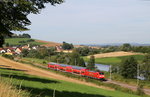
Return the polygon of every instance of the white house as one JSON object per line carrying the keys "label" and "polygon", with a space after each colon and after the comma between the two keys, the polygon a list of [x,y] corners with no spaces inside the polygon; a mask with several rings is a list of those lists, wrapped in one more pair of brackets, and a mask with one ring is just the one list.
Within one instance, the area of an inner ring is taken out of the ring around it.
{"label": "white house", "polygon": [[0,53],[5,53],[6,51],[2,48],[0,48]]}

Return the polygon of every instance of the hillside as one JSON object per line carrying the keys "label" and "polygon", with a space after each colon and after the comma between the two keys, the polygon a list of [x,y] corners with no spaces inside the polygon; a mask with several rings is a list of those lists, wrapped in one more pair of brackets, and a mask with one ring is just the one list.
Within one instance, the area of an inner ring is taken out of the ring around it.
{"label": "hillside", "polygon": [[52,42],[39,40],[35,39],[25,38],[7,38],[5,41],[5,43],[8,43],[10,45],[19,45],[30,44],[39,45],[43,46],[50,47],[58,45],[62,45],[60,43]]}
{"label": "hillside", "polygon": [[62,44],[60,43],[52,42],[40,40],[36,40],[35,38],[35,41],[39,43],[43,43],[42,46],[51,47],[58,46]]}

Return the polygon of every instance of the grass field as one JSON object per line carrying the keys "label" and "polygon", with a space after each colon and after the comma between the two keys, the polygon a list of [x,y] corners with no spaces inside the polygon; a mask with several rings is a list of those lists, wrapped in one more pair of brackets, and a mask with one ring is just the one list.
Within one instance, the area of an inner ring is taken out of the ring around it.
{"label": "grass field", "polygon": [[10,45],[14,45],[27,44],[32,44],[41,45],[46,43],[36,42],[36,41],[24,43],[19,43],[19,41],[26,41],[31,39],[29,38],[7,38],[9,39],[5,39],[5,43],[9,43]]}
{"label": "grass field", "polygon": [[[123,60],[121,59],[125,59],[125,58],[133,56],[134,58],[138,60],[138,62],[141,62],[143,60],[144,56],[145,55],[130,55],[132,56],[127,56],[115,57],[101,58],[97,58],[96,57],[95,62],[101,64],[114,65],[121,64],[119,63]],[[85,57],[84,56],[84,59],[87,63],[89,59],[90,58]]]}
{"label": "grass field", "polygon": [[[9,68],[1,68],[0,70],[0,74],[2,78],[6,80],[10,80],[10,76],[12,79],[11,79],[15,86],[19,87],[24,90],[25,90],[29,93],[31,97],[121,97],[139,97],[141,96],[133,95],[117,91],[112,91],[96,88],[83,85],[76,84],[74,83],[57,80],[45,78],[37,77],[38,76],[33,76],[25,74],[21,71],[15,69],[9,70],[7,69]],[[55,95],[55,96],[53,95],[54,93]],[[21,84],[21,88],[20,86]]]}

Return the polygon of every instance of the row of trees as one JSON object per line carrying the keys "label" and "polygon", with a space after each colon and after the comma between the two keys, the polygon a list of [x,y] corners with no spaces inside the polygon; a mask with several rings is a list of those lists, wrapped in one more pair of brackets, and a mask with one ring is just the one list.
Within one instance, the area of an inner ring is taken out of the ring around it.
{"label": "row of trees", "polygon": [[18,34],[20,35],[14,34],[13,34],[10,36],[5,36],[5,38],[31,38],[31,35],[27,34],[28,33],[24,33],[22,34]]}
{"label": "row of trees", "polygon": [[86,56],[100,53],[100,49],[93,48],[85,47],[78,47],[80,48],[76,48],[76,49],[81,56]]}
{"label": "row of trees", "polygon": [[150,53],[150,46],[133,46],[127,43],[124,44],[120,46],[108,46],[103,48],[105,49],[101,49],[100,52],[104,53],[108,52],[121,51],[130,51],[137,52],[146,53]]}

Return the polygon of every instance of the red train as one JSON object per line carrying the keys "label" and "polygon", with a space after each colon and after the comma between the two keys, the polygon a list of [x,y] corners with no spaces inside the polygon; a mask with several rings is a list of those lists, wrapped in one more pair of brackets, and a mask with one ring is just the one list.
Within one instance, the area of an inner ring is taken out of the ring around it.
{"label": "red train", "polygon": [[96,79],[104,80],[105,77],[103,72],[99,72],[91,71],[83,67],[74,66],[62,64],[52,63],[48,63],[48,68],[61,71],[72,73],[87,77],[93,78]]}

